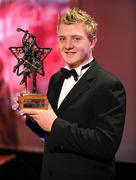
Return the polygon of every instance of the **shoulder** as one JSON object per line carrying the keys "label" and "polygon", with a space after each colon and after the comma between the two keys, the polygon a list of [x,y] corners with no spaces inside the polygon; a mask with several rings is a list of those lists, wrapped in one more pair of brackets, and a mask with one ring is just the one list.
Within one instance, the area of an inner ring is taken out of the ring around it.
{"label": "shoulder", "polygon": [[61,75],[62,77],[62,72],[60,70],[56,72],[51,76],[50,81],[58,81],[56,80],[60,79]]}
{"label": "shoulder", "polygon": [[114,74],[105,69],[101,66],[96,63],[96,75],[95,73],[96,79],[95,78],[96,82],[96,85],[97,83],[100,88],[101,86],[101,89],[110,88],[110,87],[123,88],[124,90],[124,86],[122,82],[119,78],[120,77],[118,77]]}

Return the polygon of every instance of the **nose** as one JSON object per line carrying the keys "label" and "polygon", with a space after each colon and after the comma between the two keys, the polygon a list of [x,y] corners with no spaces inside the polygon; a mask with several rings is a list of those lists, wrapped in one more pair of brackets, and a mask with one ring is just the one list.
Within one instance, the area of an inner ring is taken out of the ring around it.
{"label": "nose", "polygon": [[72,49],[73,48],[73,44],[71,40],[69,40],[71,39],[67,40],[65,45],[65,49]]}

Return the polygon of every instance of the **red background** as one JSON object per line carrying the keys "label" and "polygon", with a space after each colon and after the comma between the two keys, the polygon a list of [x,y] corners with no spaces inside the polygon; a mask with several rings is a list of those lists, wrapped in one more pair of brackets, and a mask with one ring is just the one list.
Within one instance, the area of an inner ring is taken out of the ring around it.
{"label": "red background", "polygon": [[26,127],[23,120],[11,109],[11,105],[13,100],[18,94],[24,90],[24,85],[19,85],[19,83],[22,79],[22,76],[17,76],[16,73],[13,73],[13,67],[17,64],[17,60],[14,56],[9,49],[9,47],[13,47],[22,46],[22,38],[24,34],[23,32],[17,32],[16,29],[19,28],[26,30],[28,30],[36,36],[37,43],[39,47],[44,48],[52,48],[51,52],[44,61],[45,77],[39,75],[37,78],[37,83],[38,89],[46,95],[49,80],[52,74],[56,71],[60,69],[64,64],[58,52],[57,47],[56,25],[59,13],[61,13],[66,10],[69,6],[69,1],[62,2],[58,1],[27,1],[18,1],[14,0],[13,2],[11,1],[7,2],[3,1],[0,5],[0,148],[4,148],[38,152],[43,150],[43,143],[30,129]]}

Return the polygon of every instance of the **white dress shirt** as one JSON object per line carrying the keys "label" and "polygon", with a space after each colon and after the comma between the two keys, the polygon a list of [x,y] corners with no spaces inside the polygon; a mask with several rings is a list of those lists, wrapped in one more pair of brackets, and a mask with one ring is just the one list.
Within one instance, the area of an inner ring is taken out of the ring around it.
{"label": "white dress shirt", "polygon": [[[58,105],[57,107],[58,109],[60,105],[65,98],[74,86],[79,80],[83,75],[87,70],[89,67],[86,68],[82,70],[82,66],[83,66],[89,63],[94,59],[92,57],[87,63],[79,66],[80,67],[75,68],[76,71],[78,75],[78,80],[76,81],[75,81],[73,76],[70,76],[70,78],[64,80],[61,91],[59,97],[58,101]],[[65,68],[69,70],[68,64],[67,66],[66,64]]]}

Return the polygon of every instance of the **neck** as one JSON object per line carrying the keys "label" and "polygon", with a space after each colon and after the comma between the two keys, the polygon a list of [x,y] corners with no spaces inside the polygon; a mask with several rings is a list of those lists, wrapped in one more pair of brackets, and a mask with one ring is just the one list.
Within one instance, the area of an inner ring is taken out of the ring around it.
{"label": "neck", "polygon": [[88,63],[92,61],[93,59],[93,57],[90,57],[90,58],[86,60],[81,63],[77,64],[67,64],[68,67],[71,71],[71,69],[75,69]]}

